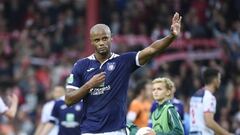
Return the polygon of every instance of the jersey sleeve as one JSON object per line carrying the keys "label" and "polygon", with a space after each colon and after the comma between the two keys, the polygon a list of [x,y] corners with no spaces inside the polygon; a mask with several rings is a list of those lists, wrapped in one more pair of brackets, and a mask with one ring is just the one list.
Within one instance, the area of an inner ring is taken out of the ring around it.
{"label": "jersey sleeve", "polygon": [[49,122],[54,123],[52,124],[56,124],[59,117],[59,113],[60,107],[57,100],[56,102],[55,100],[55,103],[52,110]]}
{"label": "jersey sleeve", "polygon": [[0,98],[0,114],[1,114],[7,111],[8,109],[8,108],[3,101],[1,97]]}
{"label": "jersey sleeve", "polygon": [[138,113],[139,115],[140,110],[140,106],[141,106],[137,101],[133,100],[133,101],[130,105],[129,110],[127,115],[127,119],[131,121],[134,121],[137,117]]}
{"label": "jersey sleeve", "polygon": [[124,63],[124,64],[127,68],[128,69],[132,72],[134,71],[141,66],[139,62],[139,52],[129,52],[127,53],[122,54],[124,55],[120,55],[122,56],[122,60]]}
{"label": "jersey sleeve", "polygon": [[214,96],[209,94],[205,94],[203,98],[203,112],[210,112],[215,113],[216,111],[216,100]]}
{"label": "jersey sleeve", "polygon": [[83,84],[81,77],[81,74],[83,70],[82,67],[83,69],[83,65],[80,64],[83,62],[79,61],[75,63],[72,70],[70,75],[69,76],[67,80],[67,83],[66,88],[77,89],[79,89]]}
{"label": "jersey sleeve", "polygon": [[46,103],[43,107],[41,115],[41,123],[45,123],[49,121],[51,116],[51,113],[53,108],[54,102],[50,102],[52,103]]}

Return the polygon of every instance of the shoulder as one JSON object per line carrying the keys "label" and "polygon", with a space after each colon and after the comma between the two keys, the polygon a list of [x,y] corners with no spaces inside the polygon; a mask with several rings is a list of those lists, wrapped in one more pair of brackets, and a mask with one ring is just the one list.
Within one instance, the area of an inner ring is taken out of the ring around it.
{"label": "shoulder", "polygon": [[177,115],[177,111],[173,104],[169,104],[167,109],[168,115],[173,116],[173,115]]}
{"label": "shoulder", "polygon": [[131,105],[137,106],[141,106],[141,104],[138,100],[134,99],[131,103]]}
{"label": "shoulder", "polygon": [[88,67],[89,63],[93,60],[87,57],[85,58],[83,58],[76,61],[73,66],[73,73],[78,73]]}
{"label": "shoulder", "polygon": [[47,110],[52,108],[54,105],[55,101],[53,100],[49,101],[48,102],[44,104],[43,109],[47,109]]}
{"label": "shoulder", "polygon": [[74,63],[74,66],[77,66],[88,63],[89,62],[94,59],[91,58],[93,57],[88,56],[90,57],[83,58],[78,60]]}
{"label": "shoulder", "polygon": [[178,104],[182,104],[184,103],[180,100],[176,98],[173,98],[172,101],[173,103]]}
{"label": "shoulder", "polygon": [[62,97],[61,97],[56,100],[55,101],[55,105],[57,105],[57,106],[65,104],[64,99],[65,101],[65,96],[64,96]]}
{"label": "shoulder", "polygon": [[205,94],[205,90],[204,89],[200,89],[196,91],[192,97],[203,97]]}
{"label": "shoulder", "polygon": [[214,100],[215,102],[216,99],[214,95],[210,92],[206,90],[204,96],[205,99]]}

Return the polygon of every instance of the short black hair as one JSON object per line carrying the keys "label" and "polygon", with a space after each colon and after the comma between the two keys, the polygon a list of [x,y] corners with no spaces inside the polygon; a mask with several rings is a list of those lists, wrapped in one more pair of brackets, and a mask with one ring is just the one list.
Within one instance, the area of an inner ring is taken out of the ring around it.
{"label": "short black hair", "polygon": [[203,81],[205,85],[208,84],[210,84],[213,80],[214,79],[219,76],[217,75],[220,73],[219,70],[212,68],[206,68],[203,73]]}
{"label": "short black hair", "polygon": [[144,86],[148,83],[150,83],[150,81],[148,80],[142,79],[144,80],[140,80],[136,83],[136,87],[134,89],[134,98],[138,96],[144,89],[145,91],[146,86]]}

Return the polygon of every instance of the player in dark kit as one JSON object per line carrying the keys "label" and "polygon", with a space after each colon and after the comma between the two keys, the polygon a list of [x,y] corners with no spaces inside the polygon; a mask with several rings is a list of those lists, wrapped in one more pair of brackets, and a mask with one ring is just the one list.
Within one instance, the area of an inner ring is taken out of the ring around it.
{"label": "player in dark kit", "polygon": [[129,78],[132,73],[142,65],[143,65],[152,59],[156,55],[164,51],[174,40],[180,34],[181,20],[181,16],[177,13],[175,13],[172,19],[171,30],[171,34],[160,40],[154,42],[146,48],[138,52],[128,52],[121,55],[116,54],[110,51],[112,38],[111,36],[111,32],[108,26],[103,24],[97,24],[92,27],[90,31],[90,37],[91,43],[95,48],[95,52],[91,55],[89,57],[78,60],[74,65],[66,86],[67,90],[65,101],[66,104],[70,106],[78,102],[83,98],[83,116],[81,122],[81,130],[83,135],[101,134],[108,135],[125,135],[127,106],[127,93]]}
{"label": "player in dark kit", "polygon": [[79,135],[81,134],[80,127],[80,121],[82,113],[82,101],[79,102],[68,108],[64,102],[64,98],[65,98],[64,96],[59,99],[55,101],[54,106],[51,113],[51,117],[49,121],[44,127],[40,134],[43,135],[47,135],[49,132],[54,126],[54,124],[59,126],[59,128],[58,135]]}

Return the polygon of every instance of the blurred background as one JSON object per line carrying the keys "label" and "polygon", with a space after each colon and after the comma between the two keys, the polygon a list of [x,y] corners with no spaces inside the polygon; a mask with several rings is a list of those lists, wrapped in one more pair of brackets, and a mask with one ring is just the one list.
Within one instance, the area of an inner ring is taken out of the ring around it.
{"label": "blurred background", "polygon": [[163,54],[158,56],[148,64],[139,69],[132,75],[129,88],[129,103],[131,102],[137,81],[144,78],[152,79],[159,76],[168,76],[175,82],[176,88],[176,97],[183,101],[185,110],[185,115],[188,116],[188,111],[189,97],[198,89],[202,87],[201,74],[202,70],[207,66],[219,69],[223,75],[221,87],[216,94],[217,100],[217,111],[215,119],[224,127],[230,131],[234,132],[240,129],[240,0],[230,0],[226,1],[222,0],[0,0],[0,95],[4,98],[8,94],[13,92],[17,93],[20,99],[20,106],[15,120],[9,123],[4,117],[0,117],[0,134],[13,134],[32,135],[39,121],[43,104],[47,101],[51,99],[50,92],[54,85],[65,85],[65,79],[69,74],[74,62],[80,58],[85,57],[93,53],[92,47],[89,43],[88,29],[96,23],[104,23],[110,26],[113,36],[112,51],[118,53],[129,51],[137,51],[147,46],[153,41],[168,35],[172,16],[177,11],[183,16],[182,25],[182,31],[181,35]]}

